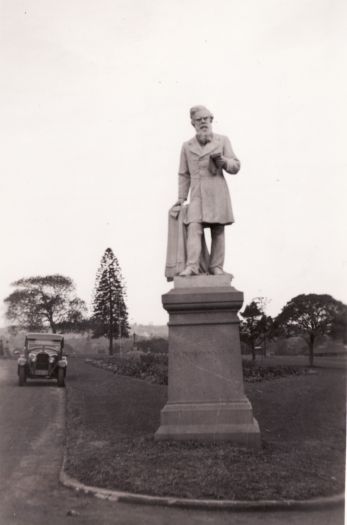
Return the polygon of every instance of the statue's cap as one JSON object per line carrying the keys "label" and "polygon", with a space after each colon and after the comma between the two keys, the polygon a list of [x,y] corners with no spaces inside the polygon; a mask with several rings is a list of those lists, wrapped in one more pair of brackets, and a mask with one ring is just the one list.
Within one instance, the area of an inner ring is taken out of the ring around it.
{"label": "statue's cap", "polygon": [[209,109],[202,105],[197,105],[190,108],[190,118],[193,119],[195,114],[199,111],[204,111],[208,112],[211,116],[212,118],[213,116],[213,115]]}

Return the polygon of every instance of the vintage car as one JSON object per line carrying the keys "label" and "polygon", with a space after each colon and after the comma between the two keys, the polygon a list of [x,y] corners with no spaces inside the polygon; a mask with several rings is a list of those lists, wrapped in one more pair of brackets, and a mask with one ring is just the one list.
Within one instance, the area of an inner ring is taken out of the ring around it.
{"label": "vintage car", "polygon": [[41,333],[28,333],[25,338],[24,351],[18,359],[18,381],[20,386],[23,386],[28,378],[33,379],[56,379],[58,386],[65,387],[65,379],[67,367],[67,356],[63,354],[64,338],[61,334]]}

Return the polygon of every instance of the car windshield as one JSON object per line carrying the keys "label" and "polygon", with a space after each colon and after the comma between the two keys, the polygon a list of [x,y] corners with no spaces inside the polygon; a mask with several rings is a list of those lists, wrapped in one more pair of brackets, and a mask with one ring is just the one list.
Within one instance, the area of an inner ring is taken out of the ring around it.
{"label": "car windshield", "polygon": [[42,340],[28,340],[27,345],[28,351],[32,350],[41,349],[44,345],[45,349],[50,350],[59,351],[61,347],[61,343],[58,341],[54,341],[46,340],[48,341]]}

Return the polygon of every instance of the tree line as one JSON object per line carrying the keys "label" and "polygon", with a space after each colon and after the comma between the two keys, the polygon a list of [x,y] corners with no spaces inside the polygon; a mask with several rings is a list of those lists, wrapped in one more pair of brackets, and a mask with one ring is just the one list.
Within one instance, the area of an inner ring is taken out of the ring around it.
{"label": "tree line", "polygon": [[[128,309],[126,303],[126,289],[119,263],[111,248],[107,248],[102,257],[96,276],[92,302],[92,314],[88,317],[86,303],[76,295],[75,287],[71,278],[57,274],[45,276],[37,276],[20,279],[11,284],[16,289],[5,299],[7,319],[13,323],[12,327],[32,331],[42,331],[50,329],[53,333],[70,331],[83,332],[87,331],[92,332],[92,337],[104,336],[108,338],[110,355],[114,353],[114,340],[129,337]],[[314,349],[318,336],[329,335],[342,338],[347,343],[347,306],[328,294],[299,294],[287,302],[278,315],[273,318],[265,313],[266,303],[265,298],[254,298],[240,314],[240,328],[241,340],[250,347],[253,360],[259,347],[265,352],[267,343],[281,336],[290,337],[299,335],[306,341],[309,349],[309,357],[310,367],[314,362]]]}
{"label": "tree line", "polygon": [[274,318],[265,314],[265,298],[256,298],[247,305],[241,314],[240,329],[241,340],[250,347],[253,361],[256,357],[256,351],[260,347],[265,354],[267,342],[282,336],[286,337],[299,336],[307,343],[309,351],[309,365],[314,366],[314,355],[315,345],[319,336],[330,335],[336,338],[340,338],[347,344],[347,306],[330,295],[326,294],[312,294],[300,294],[288,301],[279,314]]}
{"label": "tree line", "polygon": [[93,337],[107,336],[109,343],[109,353],[113,355],[114,347],[114,340],[120,337],[129,337],[128,311],[126,304],[126,290],[120,266],[111,248],[106,248],[96,275],[92,304],[92,314],[88,317],[86,303],[76,295],[75,286],[71,278],[58,274],[22,278],[12,283],[14,290],[4,301],[6,305],[6,318],[13,323],[11,327],[31,331],[45,331],[50,330],[54,333],[72,331],[80,332],[91,331]]}

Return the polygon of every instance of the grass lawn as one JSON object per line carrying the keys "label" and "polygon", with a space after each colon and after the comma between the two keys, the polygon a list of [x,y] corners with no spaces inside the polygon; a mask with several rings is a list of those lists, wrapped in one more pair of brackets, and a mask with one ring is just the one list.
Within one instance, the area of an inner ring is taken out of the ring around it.
{"label": "grass lawn", "polygon": [[344,490],[345,446],[345,370],[341,368],[317,368],[317,374],[289,376],[272,380],[245,384],[246,393],[250,400],[262,434],[262,448],[258,451],[235,448],[226,443],[211,444],[163,442],[154,442],[153,435],[160,423],[160,410],[167,400],[167,387],[128,377],[118,375],[86,364],[82,359],[74,358],[69,361],[69,374],[67,378],[67,472],[85,484],[152,495],[200,498],[255,500],[262,499],[302,499],[336,494]]}

